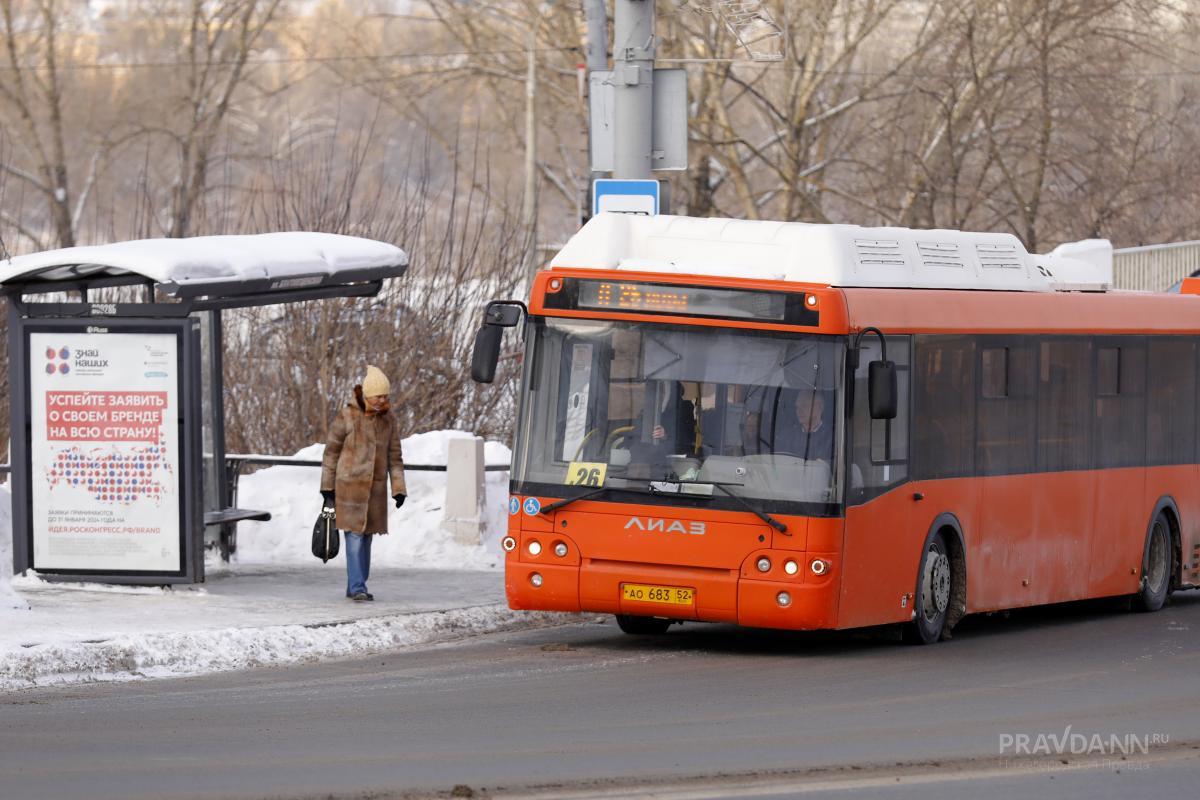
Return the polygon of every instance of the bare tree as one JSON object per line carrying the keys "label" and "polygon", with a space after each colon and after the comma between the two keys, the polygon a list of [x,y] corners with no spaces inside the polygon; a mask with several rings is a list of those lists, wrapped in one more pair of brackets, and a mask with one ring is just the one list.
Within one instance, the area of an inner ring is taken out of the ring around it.
{"label": "bare tree", "polygon": [[[0,123],[17,153],[0,163],[0,168],[34,192],[47,212],[43,219],[32,213],[21,217],[8,208],[0,210],[0,218],[37,249],[53,244],[68,248],[76,243],[78,225],[104,163],[115,144],[110,131],[96,130],[86,143],[87,157],[81,162],[71,140],[71,131],[79,116],[71,117],[70,87],[64,79],[64,71],[71,71],[80,59],[89,57],[93,51],[79,43],[88,4],[80,0],[0,0],[0,17],[4,64],[0,76]],[[89,87],[102,97],[104,87],[93,79]]]}

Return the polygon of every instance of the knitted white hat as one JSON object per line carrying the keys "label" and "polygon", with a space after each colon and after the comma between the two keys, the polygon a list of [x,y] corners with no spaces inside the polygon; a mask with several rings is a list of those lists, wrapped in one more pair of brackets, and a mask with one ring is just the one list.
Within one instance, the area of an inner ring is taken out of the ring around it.
{"label": "knitted white hat", "polygon": [[364,397],[385,396],[389,394],[390,390],[390,385],[388,379],[380,369],[372,365],[368,365],[365,377],[362,382],[362,388]]}

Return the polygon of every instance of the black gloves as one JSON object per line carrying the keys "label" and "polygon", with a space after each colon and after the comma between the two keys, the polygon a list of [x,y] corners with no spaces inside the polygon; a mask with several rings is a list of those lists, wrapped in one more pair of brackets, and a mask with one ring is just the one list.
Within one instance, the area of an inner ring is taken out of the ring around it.
{"label": "black gloves", "polygon": [[335,492],[332,490],[321,490],[321,494],[324,500],[326,506],[331,507],[335,504]]}
{"label": "black gloves", "polygon": [[393,496],[395,503],[395,507],[398,509],[403,506],[406,499],[406,495],[402,493],[398,493]]}

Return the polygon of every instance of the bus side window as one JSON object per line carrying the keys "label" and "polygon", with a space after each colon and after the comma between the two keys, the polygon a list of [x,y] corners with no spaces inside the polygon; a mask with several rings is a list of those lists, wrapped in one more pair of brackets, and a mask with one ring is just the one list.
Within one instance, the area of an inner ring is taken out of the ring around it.
{"label": "bus side window", "polygon": [[1095,466],[1102,468],[1144,466],[1146,462],[1146,344],[1144,340],[1103,337],[1096,340],[1096,395],[1094,401],[1094,435]]}
{"label": "bus side window", "polygon": [[[975,375],[976,343],[974,337],[956,336],[917,336],[915,344],[916,377],[914,437],[915,443],[914,467],[919,480],[970,475],[975,468]],[[984,365],[993,367],[990,383],[997,383],[999,377],[995,374],[1000,366],[994,357],[987,357]],[[1001,386],[988,386],[997,392]]]}
{"label": "bus side window", "polygon": [[1086,412],[1092,405],[1092,344],[1090,340],[1079,338],[1055,338],[1040,341],[1039,382],[1037,396],[1037,470],[1043,472],[1091,469],[1091,415]]}
{"label": "bus side window", "polygon": [[999,475],[1034,472],[1035,467],[1035,446],[1038,351],[1036,342],[1028,337],[981,337],[978,343],[980,371],[977,419],[977,444],[976,475]]}
{"label": "bus side window", "polygon": [[863,352],[854,379],[854,405],[848,454],[848,502],[853,503],[865,502],[908,479],[910,368],[910,336],[887,336],[887,354],[897,364],[898,410],[896,418],[891,420],[874,420],[870,418],[868,400],[868,377],[869,363],[880,358],[878,339],[862,340]]}
{"label": "bus side window", "polygon": [[1149,465],[1193,463],[1196,435],[1196,385],[1197,369],[1196,342],[1189,337],[1157,337],[1149,340],[1148,356],[1147,428],[1148,461]]}

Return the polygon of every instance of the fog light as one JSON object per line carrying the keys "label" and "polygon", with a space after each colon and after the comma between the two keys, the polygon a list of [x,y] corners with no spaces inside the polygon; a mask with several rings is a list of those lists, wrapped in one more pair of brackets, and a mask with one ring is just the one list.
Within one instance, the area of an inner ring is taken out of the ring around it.
{"label": "fog light", "polygon": [[793,575],[797,574],[799,568],[796,562],[792,560],[787,560],[784,564],[784,571],[789,575]]}
{"label": "fog light", "polygon": [[784,591],[777,594],[777,602],[782,607],[790,607],[791,599],[790,593]]}
{"label": "fog light", "polygon": [[541,574],[537,573],[532,573],[530,576],[530,581],[532,585],[536,588],[541,587],[543,583],[543,578]]}
{"label": "fog light", "polygon": [[557,542],[554,547],[554,552],[556,556],[561,557],[565,557],[568,552],[568,548],[566,544],[562,542]]}
{"label": "fog light", "polygon": [[509,536],[502,539],[502,547],[504,551],[511,552],[516,549],[517,543],[514,537]]}
{"label": "fog light", "polygon": [[542,545],[536,540],[532,540],[527,544],[527,549],[530,555],[537,556],[542,552]]}
{"label": "fog light", "polygon": [[771,562],[766,556],[758,558],[756,565],[759,571],[764,573],[769,571],[771,567]]}
{"label": "fog light", "polygon": [[811,569],[814,575],[823,575],[827,572],[829,567],[828,563],[821,559],[814,559],[811,564]]}

